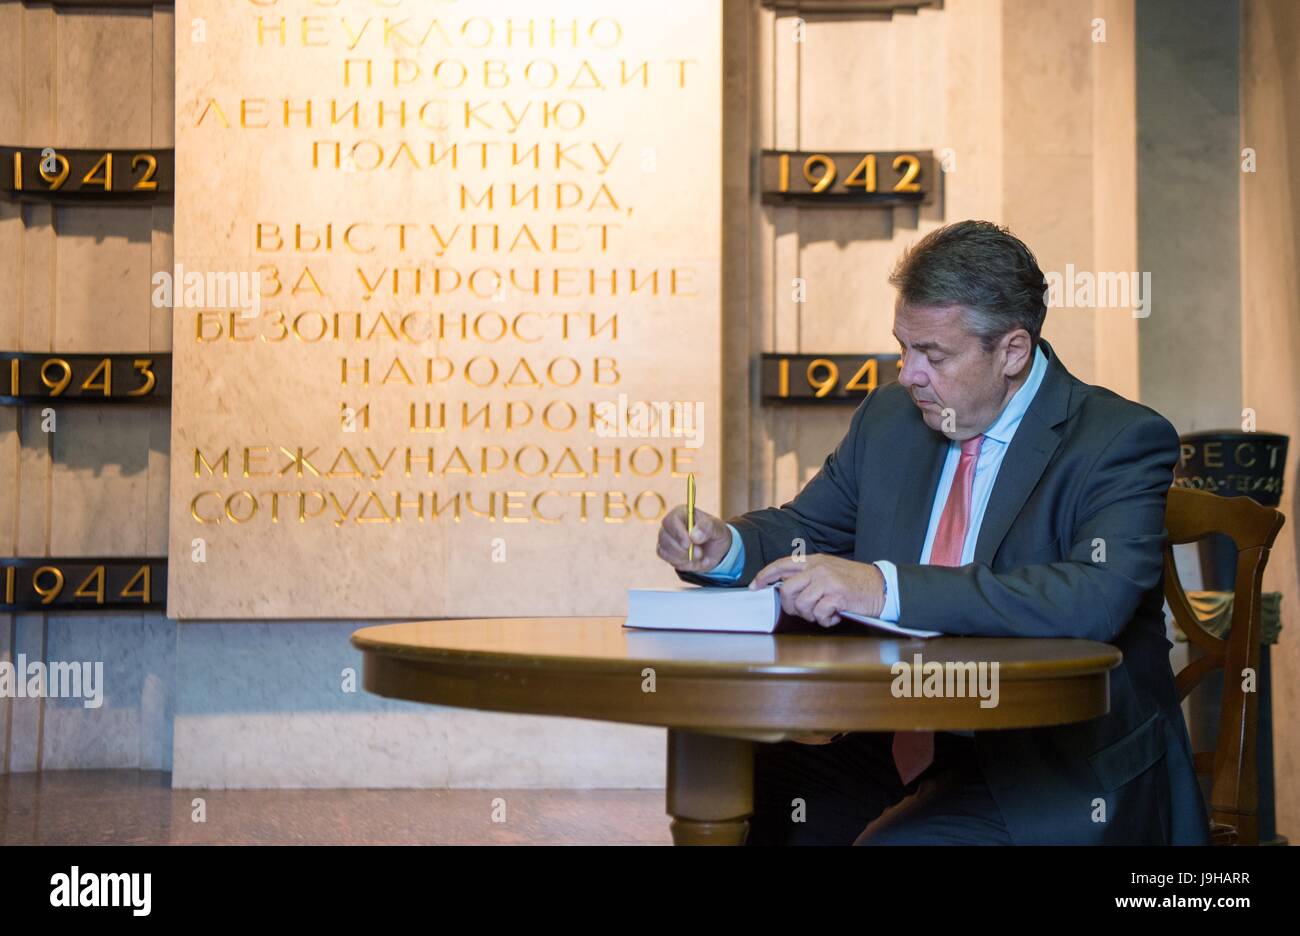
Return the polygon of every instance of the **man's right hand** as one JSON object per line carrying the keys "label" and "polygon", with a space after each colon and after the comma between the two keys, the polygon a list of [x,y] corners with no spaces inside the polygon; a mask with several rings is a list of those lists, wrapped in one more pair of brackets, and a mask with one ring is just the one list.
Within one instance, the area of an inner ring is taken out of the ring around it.
{"label": "man's right hand", "polygon": [[687,513],[685,505],[679,505],[671,510],[662,521],[658,539],[657,552],[658,556],[679,571],[701,573],[713,570],[731,548],[732,534],[725,522],[697,508],[694,512],[694,530],[691,538],[695,545],[693,561],[688,560]]}

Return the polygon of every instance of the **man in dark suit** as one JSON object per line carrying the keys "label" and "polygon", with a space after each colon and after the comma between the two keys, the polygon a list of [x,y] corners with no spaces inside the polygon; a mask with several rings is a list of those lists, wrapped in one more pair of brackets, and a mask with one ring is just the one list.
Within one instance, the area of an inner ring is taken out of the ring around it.
{"label": "man in dark suit", "polygon": [[1156,412],[1073,377],[1041,335],[1047,283],[1030,249],[1007,231],[987,222],[967,221],[933,231],[905,253],[890,279],[898,291],[893,330],[904,355],[898,381],[875,390],[856,409],[846,435],[818,473],[791,502],[723,521],[696,510],[695,560],[688,561],[684,507],[671,510],[660,530],[658,553],[689,582],[760,587],[780,582],[783,610],[831,627],[846,610],[962,636],[1073,637],[1113,643],[1123,651],[1123,664],[1110,675],[1110,714],[1082,723],[1040,729],[969,732],[860,733],[759,746],[750,843],[1205,843],[1207,820],[1169,662],[1162,607],[1162,554],[1165,502],[1180,444],[1174,428]]}

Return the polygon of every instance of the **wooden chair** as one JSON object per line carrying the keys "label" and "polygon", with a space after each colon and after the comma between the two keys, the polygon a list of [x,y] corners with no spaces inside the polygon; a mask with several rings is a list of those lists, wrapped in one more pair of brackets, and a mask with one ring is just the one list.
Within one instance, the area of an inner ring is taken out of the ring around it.
{"label": "wooden chair", "polygon": [[[1248,668],[1258,676],[1260,661],[1260,610],[1262,577],[1271,547],[1286,519],[1281,513],[1244,496],[1223,497],[1192,489],[1170,488],[1165,519],[1169,537],[1164,549],[1164,594],[1179,628],[1204,654],[1190,662],[1175,678],[1181,701],[1214,670],[1223,669],[1224,677],[1216,750],[1194,754],[1195,770],[1212,778],[1209,809],[1212,845],[1257,845],[1259,841],[1256,742],[1258,723],[1258,692],[1243,692],[1242,673]],[[1238,549],[1231,626],[1225,640],[1206,631],[1190,604],[1175,569],[1172,545],[1194,542],[1217,532],[1231,538]]]}

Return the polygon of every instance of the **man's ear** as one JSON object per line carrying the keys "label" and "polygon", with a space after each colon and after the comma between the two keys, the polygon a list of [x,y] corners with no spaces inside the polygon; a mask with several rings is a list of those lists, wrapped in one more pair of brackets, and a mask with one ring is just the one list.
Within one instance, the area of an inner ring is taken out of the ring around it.
{"label": "man's ear", "polygon": [[1026,329],[1020,328],[1008,333],[1003,339],[1003,348],[1006,358],[1004,366],[1004,377],[1014,377],[1021,373],[1023,369],[1029,365],[1032,353],[1032,342],[1029,334]]}

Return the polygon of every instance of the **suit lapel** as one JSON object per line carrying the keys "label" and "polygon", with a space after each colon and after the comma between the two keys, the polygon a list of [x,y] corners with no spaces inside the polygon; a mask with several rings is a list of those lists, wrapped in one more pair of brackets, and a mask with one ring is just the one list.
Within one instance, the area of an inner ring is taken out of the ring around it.
{"label": "suit lapel", "polygon": [[903,456],[896,462],[903,474],[893,506],[893,519],[889,526],[889,547],[884,556],[900,563],[918,563],[929,524],[930,510],[949,445],[949,440],[941,434],[932,430],[918,419],[919,431]]}
{"label": "suit lapel", "polygon": [[1048,369],[1003,458],[981,525],[974,555],[974,562],[989,565],[1014,521],[1037,484],[1063,439],[1056,429],[1068,414],[1071,378],[1048,344],[1042,341],[1048,360]]}

